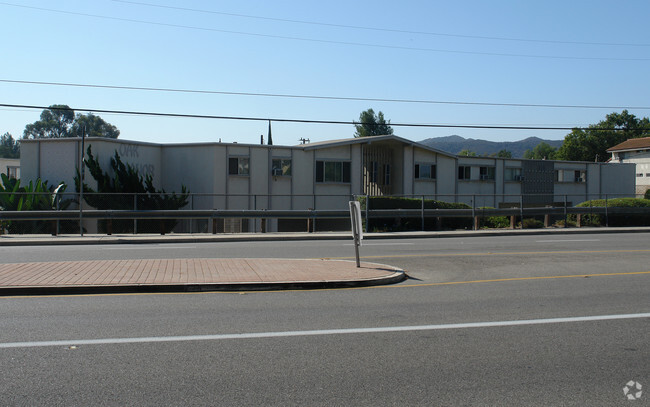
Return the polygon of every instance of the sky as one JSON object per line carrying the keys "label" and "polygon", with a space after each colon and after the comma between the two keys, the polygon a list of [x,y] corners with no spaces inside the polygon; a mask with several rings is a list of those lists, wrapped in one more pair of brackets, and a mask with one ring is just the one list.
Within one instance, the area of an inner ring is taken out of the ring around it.
{"label": "sky", "polygon": [[[160,143],[214,142],[260,143],[260,135],[267,136],[269,119],[343,122],[347,124],[271,122],[274,145],[296,145],[302,137],[313,142],[352,137],[360,113],[369,108],[382,112],[393,125],[395,135],[414,141],[452,135],[495,141],[514,141],[534,136],[546,139],[562,139],[570,130],[421,127],[399,126],[405,124],[553,127],[585,127],[625,108],[638,117],[650,116],[650,27],[647,23],[650,7],[648,0],[530,1],[411,1],[366,0],[317,2],[301,0],[254,1],[152,0],[132,1],[88,0],[0,0],[0,20],[2,67],[0,71],[0,104],[28,106],[68,105],[79,113],[94,112],[121,130],[120,139]],[[0,131],[21,138],[26,125],[39,119],[41,108],[0,107]],[[185,118],[105,113],[101,110],[149,112],[261,119]],[[186,90],[190,92],[119,89],[110,87]],[[98,87],[53,85],[58,84],[102,85]]]}

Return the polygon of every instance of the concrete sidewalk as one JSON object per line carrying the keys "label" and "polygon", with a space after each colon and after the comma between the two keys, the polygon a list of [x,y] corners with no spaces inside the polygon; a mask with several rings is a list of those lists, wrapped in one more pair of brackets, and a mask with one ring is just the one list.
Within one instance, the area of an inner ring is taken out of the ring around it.
{"label": "concrete sidewalk", "polygon": [[309,289],[366,286],[389,284],[404,280],[406,276],[403,271],[390,266],[363,262],[358,269],[355,262],[336,260],[258,259],[144,259],[140,260],[110,260],[0,264],[0,296],[15,295],[37,295],[99,293],[223,291],[238,291],[292,289]]}

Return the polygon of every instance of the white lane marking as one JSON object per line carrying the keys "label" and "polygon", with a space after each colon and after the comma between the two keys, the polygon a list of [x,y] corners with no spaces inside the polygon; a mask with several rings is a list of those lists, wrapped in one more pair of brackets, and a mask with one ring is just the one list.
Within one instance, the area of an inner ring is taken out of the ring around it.
{"label": "white lane marking", "polygon": [[540,243],[546,243],[565,242],[598,242],[601,240],[599,239],[572,239],[570,240],[538,240],[535,242]]}
{"label": "white lane marking", "polygon": [[38,347],[94,345],[115,344],[168,342],[222,340],[233,339],[251,339],[289,337],[374,333],[421,331],[470,328],[520,326],[525,325],[548,324],[612,320],[650,318],[650,313],[640,313],[636,314],[626,314],[557,318],[483,322],[446,324],[432,325],[405,326],[365,328],[330,329],[320,330],[291,331],[248,333],[181,336],[118,338],[65,340],[48,341],[0,343],[0,348],[15,348]]}
{"label": "white lane marking", "polygon": [[[414,243],[363,243],[363,245],[364,247],[369,246],[388,246],[407,245],[414,245]],[[345,244],[343,245],[345,246],[353,246],[353,244],[349,243]]]}
{"label": "white lane marking", "polygon": [[197,246],[172,246],[160,245],[154,246],[140,245],[142,246],[130,247],[132,246],[126,247],[114,247],[110,246],[102,248],[102,250],[153,250],[176,249],[193,249]]}

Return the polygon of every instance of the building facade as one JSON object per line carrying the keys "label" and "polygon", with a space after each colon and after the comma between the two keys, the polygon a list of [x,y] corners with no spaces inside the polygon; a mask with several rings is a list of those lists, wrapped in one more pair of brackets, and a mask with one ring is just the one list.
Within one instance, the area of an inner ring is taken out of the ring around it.
{"label": "building facade", "polygon": [[637,194],[644,194],[650,187],[650,137],[642,138],[630,139],[607,150],[612,156],[610,162],[636,164],[635,177],[635,189]]}
{"label": "building facade", "polygon": [[[559,202],[577,203],[590,199],[634,194],[634,165],[456,156],[395,136],[379,136],[313,143],[295,146],[253,145],[232,143],[158,144],[99,138],[85,139],[104,169],[109,169],[110,158],[117,152],[123,161],[135,167],[142,174],[151,174],[156,188],[179,192],[183,184],[195,195],[190,205],[192,209],[347,209],[347,203],[354,195],[422,197],[450,202],[462,202],[479,207],[501,207],[518,205],[523,198],[525,205],[552,205]],[[81,154],[81,139],[25,140],[21,141],[21,168],[23,179],[47,179],[52,184],[63,182],[72,185]],[[272,220],[265,225],[269,231],[284,230],[282,221]],[[243,230],[258,230],[255,221],[243,226]]]}

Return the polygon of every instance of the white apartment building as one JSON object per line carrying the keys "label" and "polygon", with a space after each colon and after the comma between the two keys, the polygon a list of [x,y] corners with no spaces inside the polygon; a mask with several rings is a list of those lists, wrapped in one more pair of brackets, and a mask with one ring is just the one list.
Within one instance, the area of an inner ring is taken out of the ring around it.
{"label": "white apartment building", "polygon": [[636,194],[644,194],[650,187],[650,137],[625,140],[626,141],[610,148],[606,150],[612,154],[610,162],[636,164],[635,176]]}
{"label": "white apartment building", "polygon": [[[457,156],[392,135],[336,140],[291,146],[226,143],[161,144],[98,138],[84,140],[105,169],[109,168],[110,158],[117,152],[125,163],[132,165],[142,173],[150,173],[157,188],[179,192],[184,184],[193,194],[206,194],[193,197],[191,209],[346,209],[348,201],[355,195],[385,196],[392,195],[422,197],[450,202],[464,202],[472,205],[497,207],[517,204],[524,195],[524,204],[550,205],[566,200],[574,204],[588,199],[634,194],[634,165]],[[76,138],[21,140],[21,169],[23,179],[47,179],[50,184],[67,183],[69,192],[73,190],[75,172],[81,156],[81,140]],[[271,220],[267,224],[268,231],[284,230],[283,221]],[[255,230],[255,226],[251,223],[243,229]],[[93,180],[88,176],[85,181],[91,185]]]}

